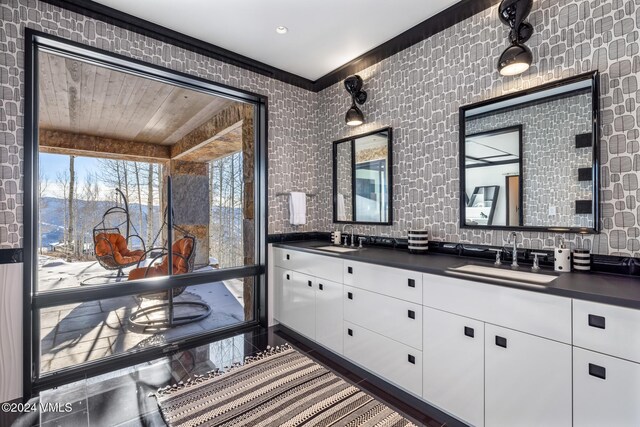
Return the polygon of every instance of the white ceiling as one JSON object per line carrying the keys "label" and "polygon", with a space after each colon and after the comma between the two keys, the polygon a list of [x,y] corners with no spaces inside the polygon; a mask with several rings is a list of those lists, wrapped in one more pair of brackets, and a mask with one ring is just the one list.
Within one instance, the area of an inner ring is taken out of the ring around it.
{"label": "white ceiling", "polygon": [[[314,81],[357,57],[454,4],[460,0],[240,0],[97,0],[97,2],[276,67]],[[284,35],[276,34],[276,26],[285,26],[290,30]]]}
{"label": "white ceiling", "polygon": [[486,134],[467,136],[465,140],[465,153],[466,157],[465,162],[466,165],[480,164],[489,165],[494,162],[513,160],[519,159],[519,132],[515,130],[513,131],[494,134]]}

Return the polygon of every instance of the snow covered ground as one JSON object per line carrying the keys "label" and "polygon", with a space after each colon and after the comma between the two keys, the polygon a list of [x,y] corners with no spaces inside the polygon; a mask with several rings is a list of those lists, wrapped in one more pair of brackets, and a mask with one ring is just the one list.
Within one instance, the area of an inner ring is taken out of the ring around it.
{"label": "snow covered ground", "polygon": [[[113,298],[97,301],[65,305],[41,310],[41,369],[43,373],[118,354],[164,343],[194,334],[212,330],[244,321],[242,293],[243,284],[241,280],[232,280],[188,287],[175,301],[198,301],[207,303],[212,309],[211,315],[201,321],[155,333],[145,333],[131,324],[128,317],[140,308],[162,303],[163,299],[152,299],[147,296],[132,296]],[[111,273],[103,268],[95,261],[70,263],[60,259],[40,255],[38,274],[38,291],[48,291],[79,287],[81,282],[87,278]],[[126,287],[127,283],[123,278],[121,285]],[[175,314],[179,316],[182,312],[177,310]]]}

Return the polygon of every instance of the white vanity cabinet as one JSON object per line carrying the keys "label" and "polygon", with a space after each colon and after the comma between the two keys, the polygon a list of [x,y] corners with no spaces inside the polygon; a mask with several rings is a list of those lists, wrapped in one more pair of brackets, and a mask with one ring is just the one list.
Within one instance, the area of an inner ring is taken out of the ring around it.
{"label": "white vanity cabinet", "polygon": [[579,348],[574,346],[573,355],[573,397],[574,427],[627,426],[640,426],[640,364]]}
{"label": "white vanity cabinet", "polygon": [[640,426],[640,310],[573,299],[514,287],[493,285],[444,275],[427,274],[294,250],[274,248],[275,316],[281,323],[391,383],[470,425],[487,427],[518,426]]}
{"label": "white vanity cabinet", "polygon": [[414,348],[400,343],[363,327],[344,321],[344,356],[356,364],[382,377],[401,388],[417,396],[422,396],[422,353]]}
{"label": "white vanity cabinet", "polygon": [[[342,328],[343,324],[343,305],[342,260],[334,257],[328,257],[296,251],[274,248],[274,276],[275,286],[274,295],[277,300],[274,305],[276,309],[275,318],[284,325],[310,339],[339,354],[343,352]],[[329,280],[337,277],[339,281]],[[297,271],[296,268],[304,271]]]}
{"label": "white vanity cabinet", "polygon": [[423,309],[421,305],[371,292],[366,290],[345,285],[343,301],[344,305],[344,320],[359,325],[384,336],[419,350],[422,350],[422,315]]}
{"label": "white vanity cabinet", "polygon": [[316,279],[315,294],[315,329],[316,341],[325,347],[341,354],[343,353],[343,336],[342,332],[343,322],[343,285],[332,281],[321,279]]}
{"label": "white vanity cabinet", "polygon": [[316,340],[316,299],[314,281],[314,277],[276,267],[275,272],[275,278],[279,281],[280,287],[279,320],[283,324],[308,338]]}
{"label": "white vanity cabinet", "polygon": [[572,402],[571,303],[570,299],[443,276],[425,274],[423,278],[424,324],[424,356],[423,395],[426,400],[473,426],[571,426]]}
{"label": "white vanity cabinet", "polygon": [[484,323],[476,320],[464,317],[427,307],[423,308],[424,319],[423,380],[423,399],[445,411],[453,414],[469,424],[480,427],[484,425]]}
{"label": "white vanity cabinet", "polygon": [[485,426],[572,426],[572,350],[570,345],[493,325],[485,324]]}
{"label": "white vanity cabinet", "polygon": [[573,361],[574,393],[574,426],[640,426],[640,311],[632,309],[593,302],[574,300],[574,340]]}

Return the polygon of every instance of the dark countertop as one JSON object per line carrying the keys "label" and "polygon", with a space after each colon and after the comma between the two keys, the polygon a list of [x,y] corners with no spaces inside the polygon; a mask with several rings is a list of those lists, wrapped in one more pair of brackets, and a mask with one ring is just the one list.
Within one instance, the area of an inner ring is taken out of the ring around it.
{"label": "dark countertop", "polygon": [[[548,269],[542,269],[539,274],[553,274],[559,277],[546,285],[508,284],[497,282],[489,277],[475,276],[472,280],[485,283],[502,286],[609,304],[640,309],[640,279],[633,277],[599,273],[556,273]],[[470,280],[470,278],[453,275],[448,270],[465,265],[478,265],[490,267],[495,267],[492,262],[475,258],[454,256],[445,254],[431,253],[422,255],[410,254],[407,250],[376,247],[366,247],[358,251],[340,254],[314,248],[331,245],[328,241],[308,240],[306,241],[274,243],[273,247],[289,248],[322,255],[410,270]],[[521,265],[520,270],[530,272],[530,267]],[[509,264],[503,264],[502,268],[510,271]]]}

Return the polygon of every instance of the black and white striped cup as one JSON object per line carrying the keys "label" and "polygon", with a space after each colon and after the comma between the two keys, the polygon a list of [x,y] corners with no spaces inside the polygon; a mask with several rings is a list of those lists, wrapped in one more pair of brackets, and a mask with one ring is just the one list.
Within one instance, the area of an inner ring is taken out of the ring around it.
{"label": "black and white striped cup", "polygon": [[410,253],[423,254],[428,252],[428,231],[424,230],[420,231],[411,231],[411,229],[408,233],[408,248]]}
{"label": "black and white striped cup", "polygon": [[582,249],[573,249],[573,267],[575,271],[590,271],[590,250]]}

